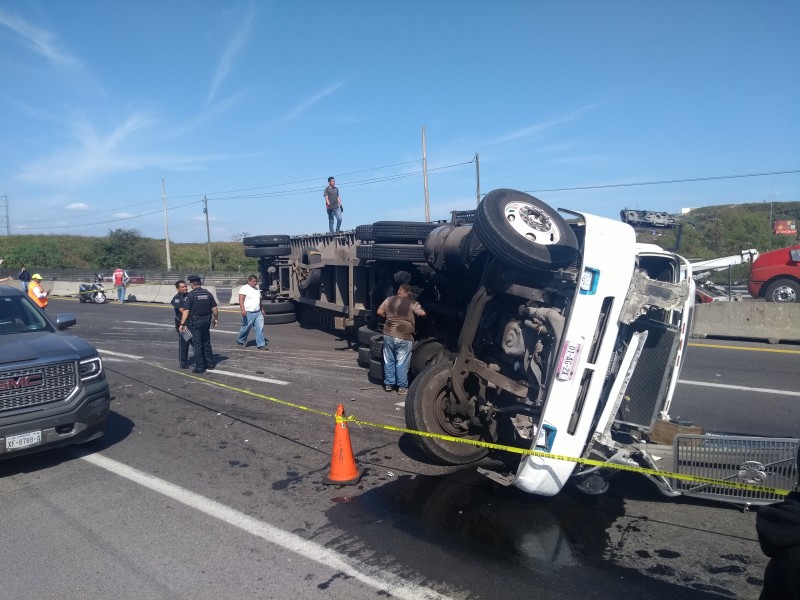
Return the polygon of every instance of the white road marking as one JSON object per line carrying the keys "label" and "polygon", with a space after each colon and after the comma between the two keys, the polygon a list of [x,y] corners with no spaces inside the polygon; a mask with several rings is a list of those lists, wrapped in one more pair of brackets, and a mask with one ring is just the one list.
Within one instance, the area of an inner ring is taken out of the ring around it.
{"label": "white road marking", "polygon": [[418,599],[444,600],[448,597],[434,591],[408,582],[402,578],[388,573],[382,570],[375,570],[373,574],[362,573],[357,566],[352,564],[349,558],[297,535],[277,528],[220,503],[96,453],[83,456],[76,453],[81,458],[89,463],[158,493],[197,511],[217,519],[323,566],[339,571],[367,585],[398,598],[411,600]]}
{"label": "white road marking", "polygon": [[743,391],[752,392],[773,394],[795,396],[800,396],[800,392],[772,389],[731,385],[718,383],[693,381],[687,380],[678,380],[678,383],[698,386],[713,387]]}
{"label": "white road marking", "polygon": [[209,374],[213,374],[226,375],[250,380],[276,384],[281,385],[289,385],[290,382],[268,378],[249,375],[234,372],[224,371],[219,369],[215,369],[207,372]]}
{"label": "white road marking", "polygon": [[125,358],[137,360],[141,360],[145,357],[140,356],[125,354],[98,348],[98,351],[104,354]]}

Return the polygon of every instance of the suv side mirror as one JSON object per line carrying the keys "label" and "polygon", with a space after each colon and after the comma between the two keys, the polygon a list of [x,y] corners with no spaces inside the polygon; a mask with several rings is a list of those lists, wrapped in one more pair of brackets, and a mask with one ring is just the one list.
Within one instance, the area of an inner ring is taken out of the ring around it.
{"label": "suv side mirror", "polygon": [[60,314],[56,316],[55,322],[57,329],[62,330],[75,325],[77,321],[75,315],[70,313],[66,313],[64,314]]}

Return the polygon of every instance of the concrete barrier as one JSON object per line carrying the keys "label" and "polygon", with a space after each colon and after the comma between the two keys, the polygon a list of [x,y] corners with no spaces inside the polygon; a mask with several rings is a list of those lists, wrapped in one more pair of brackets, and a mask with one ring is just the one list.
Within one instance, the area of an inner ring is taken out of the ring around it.
{"label": "concrete barrier", "polygon": [[79,282],[57,281],[52,281],[49,286],[46,282],[42,282],[45,289],[50,289],[50,296],[78,296]]}
{"label": "concrete barrier", "polygon": [[748,338],[766,340],[771,343],[777,343],[781,341],[800,341],[800,304],[774,303],[759,301],[728,302],[724,301],[695,305],[692,337],[703,338],[710,336],[736,338]]}

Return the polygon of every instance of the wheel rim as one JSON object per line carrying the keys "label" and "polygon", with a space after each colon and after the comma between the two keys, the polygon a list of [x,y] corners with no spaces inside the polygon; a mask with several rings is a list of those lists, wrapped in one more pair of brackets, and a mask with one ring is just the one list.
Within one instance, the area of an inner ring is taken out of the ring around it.
{"label": "wheel rim", "polygon": [[507,204],[504,209],[504,216],[513,230],[521,236],[534,243],[544,245],[559,244],[561,237],[561,232],[552,219],[544,212],[537,207],[528,203],[515,201]]}
{"label": "wheel rim", "polygon": [[434,404],[434,414],[438,427],[445,435],[449,435],[455,437],[476,437],[475,435],[469,436],[468,430],[466,431],[457,426],[453,421],[458,417],[449,417],[446,412],[446,408],[448,404],[449,392],[446,387],[440,390],[437,395]]}
{"label": "wheel rim", "polygon": [[782,286],[774,289],[772,296],[774,301],[776,302],[793,303],[797,301],[796,294],[792,288],[788,286]]}

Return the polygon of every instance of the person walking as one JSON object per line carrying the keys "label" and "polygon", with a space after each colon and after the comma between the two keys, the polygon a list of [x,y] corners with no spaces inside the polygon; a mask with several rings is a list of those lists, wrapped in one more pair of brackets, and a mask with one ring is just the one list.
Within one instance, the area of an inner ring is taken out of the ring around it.
{"label": "person walking", "polygon": [[418,302],[411,297],[411,286],[407,283],[402,283],[398,289],[397,294],[386,299],[377,310],[378,316],[386,318],[386,322],[383,329],[384,389],[388,392],[393,391],[396,384],[399,394],[403,395],[407,393],[408,383],[408,372],[413,343],[413,335],[416,328],[415,321],[415,316],[426,317],[426,313]]}
{"label": "person walking", "polygon": [[45,309],[48,304],[48,298],[50,291],[43,288],[41,284],[42,276],[38,273],[31,276],[31,282],[28,288],[28,297],[35,302],[40,308]]}
{"label": "person walking", "polygon": [[197,275],[190,275],[188,280],[192,288],[185,300],[181,320],[181,331],[186,331],[188,322],[188,329],[191,333],[194,346],[194,354],[195,366],[192,373],[201,374],[208,370],[214,369],[213,354],[210,337],[210,326],[216,327],[218,320],[218,312],[217,303],[213,295],[201,286],[201,278]]}
{"label": "person walking", "polygon": [[178,349],[179,364],[180,368],[185,369],[189,367],[189,360],[188,355],[190,345],[193,345],[190,332],[181,332],[181,322],[184,310],[185,302],[188,295],[188,288],[187,283],[183,280],[179,280],[174,284],[177,292],[171,301],[175,314],[175,328],[178,335],[179,344]]}
{"label": "person walking", "polygon": [[241,328],[237,338],[237,345],[241,347],[246,345],[248,335],[251,328],[255,328],[255,337],[257,349],[262,350],[267,350],[266,344],[268,340],[266,340],[263,332],[264,326],[264,311],[261,302],[261,293],[258,287],[258,279],[256,275],[249,275],[246,285],[241,286],[238,296],[242,320]]}
{"label": "person walking", "polygon": [[325,188],[324,195],[329,224],[329,229],[330,233],[334,233],[334,227],[333,222],[335,217],[337,222],[335,231],[339,232],[341,227],[342,219],[343,207],[338,188],[335,185],[335,177],[328,177],[328,186]]}
{"label": "person walking", "polygon": [[24,265],[23,265],[20,270],[17,278],[19,279],[21,289],[24,293],[28,291],[28,287],[31,280],[31,275]]}
{"label": "person walking", "polygon": [[121,304],[125,302],[126,290],[129,281],[129,277],[126,271],[118,267],[113,273],[113,282],[116,288],[118,300]]}

